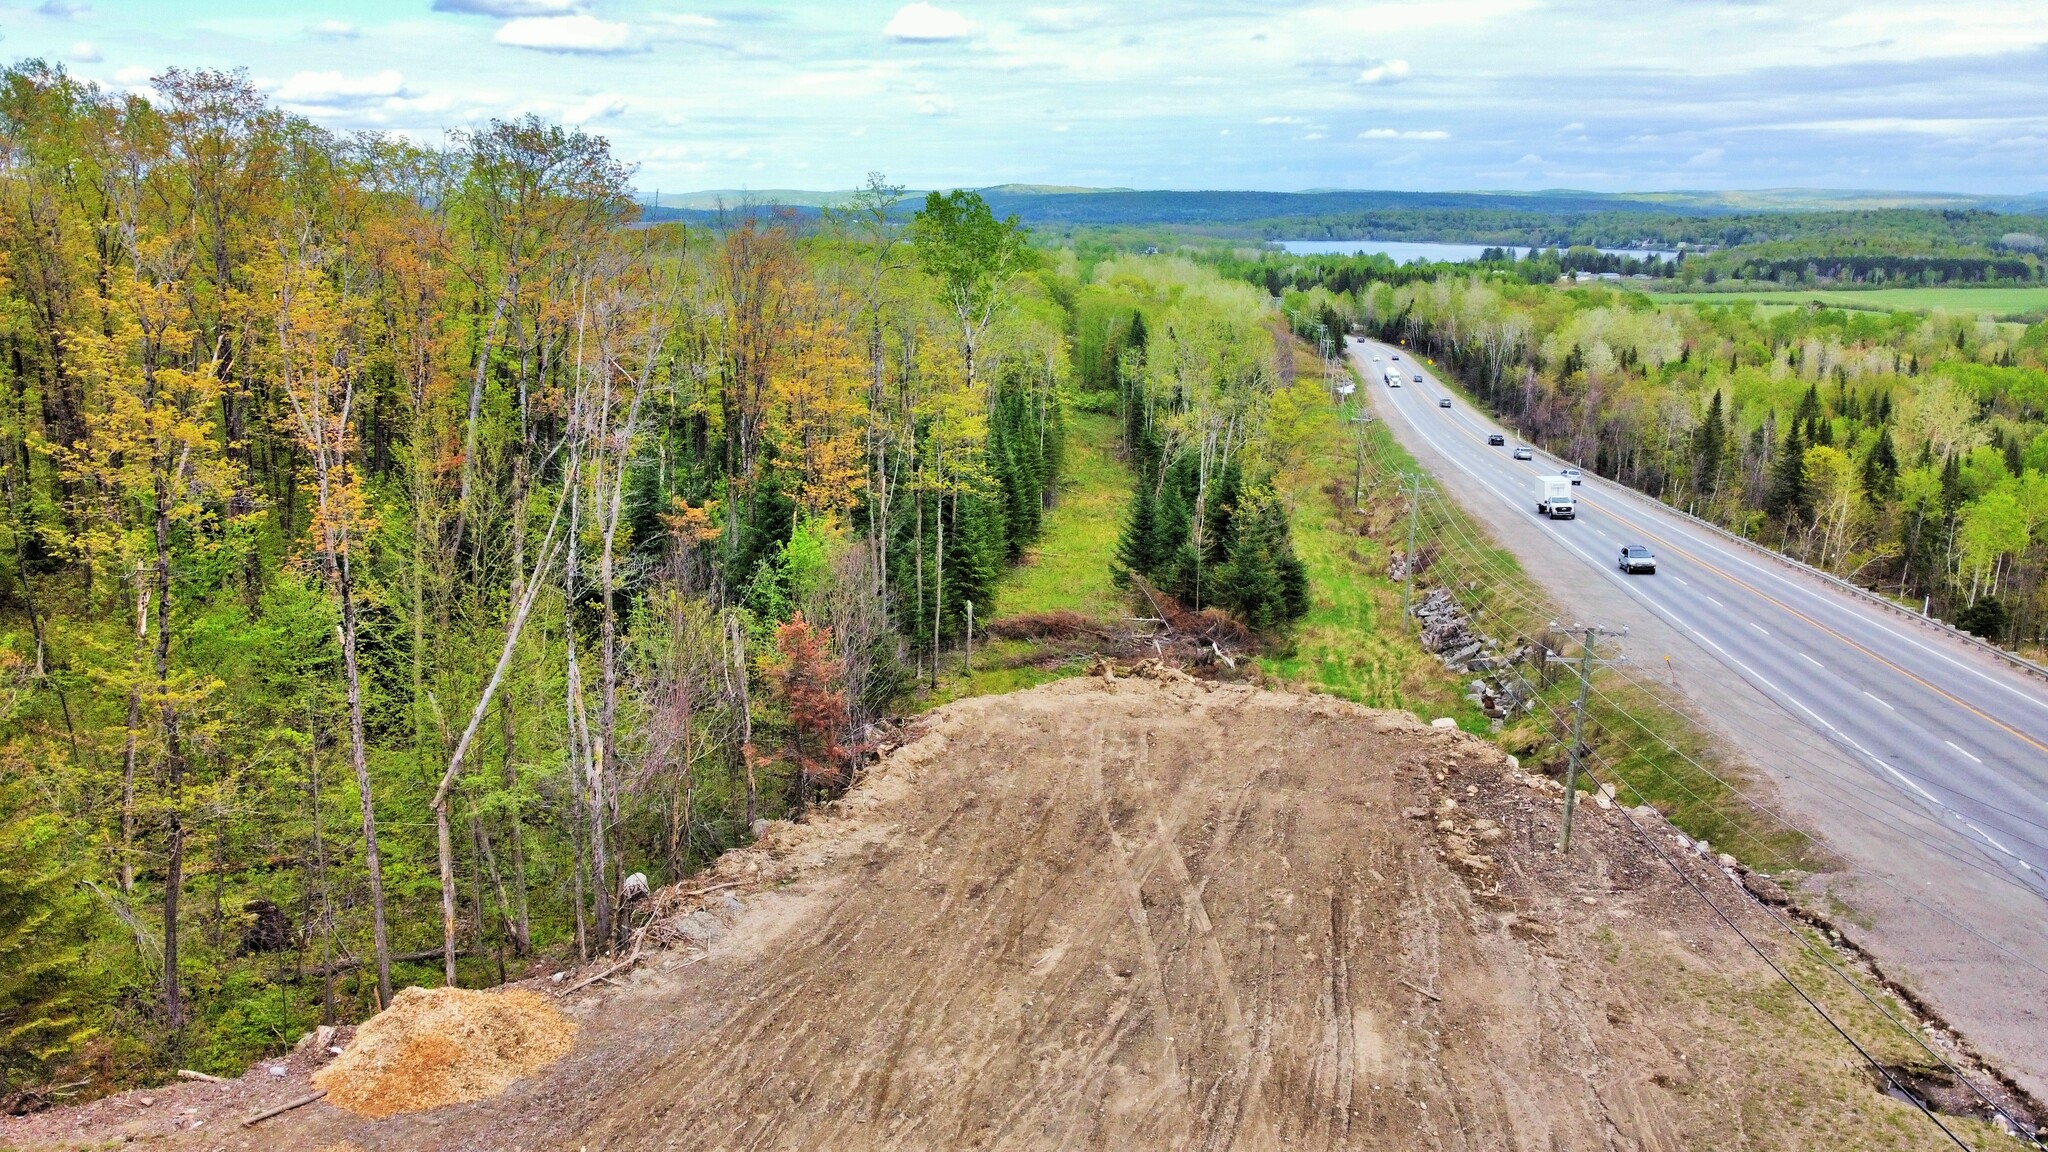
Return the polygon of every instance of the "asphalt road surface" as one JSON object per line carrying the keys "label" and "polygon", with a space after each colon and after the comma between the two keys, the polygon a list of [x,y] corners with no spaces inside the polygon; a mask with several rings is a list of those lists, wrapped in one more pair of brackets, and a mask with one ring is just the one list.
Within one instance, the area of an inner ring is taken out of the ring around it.
{"label": "asphalt road surface", "polygon": [[[2038,1097],[2048,1091],[2048,846],[2048,684],[1931,628],[1860,600],[1808,573],[1725,539],[1645,497],[1588,475],[1577,489],[1577,520],[1554,522],[1536,512],[1540,476],[1556,476],[1568,463],[1538,451],[1531,461],[1513,460],[1516,435],[1448,389],[1406,349],[1355,339],[1348,344],[1373,408],[1448,494],[1479,517],[1562,606],[1586,622],[1631,627],[1622,645],[1640,673],[1670,667],[1698,719],[1736,745],[1778,785],[1777,807],[1832,848],[1846,867],[1826,888],[1852,908],[1850,929],[1892,975],[1904,977]],[[1644,544],[1657,555],[1655,574],[1625,575],[1616,563],[1621,548]],[[1382,374],[1397,364],[1403,384],[1389,388]]]}

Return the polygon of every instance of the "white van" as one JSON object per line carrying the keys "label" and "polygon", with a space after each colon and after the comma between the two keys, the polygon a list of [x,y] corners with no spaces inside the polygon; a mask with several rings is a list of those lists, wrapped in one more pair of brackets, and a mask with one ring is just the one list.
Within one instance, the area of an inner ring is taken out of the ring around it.
{"label": "white van", "polygon": [[1553,519],[1576,519],[1571,480],[1562,476],[1541,476],[1539,480],[1539,487],[1536,511]]}

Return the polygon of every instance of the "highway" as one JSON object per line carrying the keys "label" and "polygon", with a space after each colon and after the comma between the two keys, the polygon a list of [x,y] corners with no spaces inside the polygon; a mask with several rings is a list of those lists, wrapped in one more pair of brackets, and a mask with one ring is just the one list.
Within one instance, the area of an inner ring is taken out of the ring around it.
{"label": "highway", "polygon": [[[1517,436],[1448,388],[1406,349],[1353,338],[1347,344],[1373,408],[1448,494],[1481,519],[1563,606],[1589,623],[1639,622],[1642,634],[1622,643],[1637,664],[1683,664],[1695,716],[1739,745],[1788,794],[1790,815],[1892,894],[1860,889],[1895,937],[1865,945],[1923,974],[1954,960],[1926,954],[1967,934],[1987,965],[2025,969],[2005,1004],[1998,996],[1950,1015],[1981,1018],[1989,1031],[2003,1032],[1995,1016],[2016,1011],[2040,1028],[2048,987],[2048,729],[2048,683],[1924,625],[1863,601],[1790,564],[1758,554],[1645,497],[1588,475],[1577,489],[1577,520],[1553,522],[1535,512],[1540,476],[1556,476],[1567,463],[1538,450],[1530,461],[1511,459]],[[2048,1082],[2048,1051],[2036,1043],[2001,1046],[2036,1093]],[[1644,544],[1657,554],[1655,574],[1624,575],[1615,561],[1622,546]],[[1381,377],[1389,366],[1402,368],[1402,386],[1390,388]]]}

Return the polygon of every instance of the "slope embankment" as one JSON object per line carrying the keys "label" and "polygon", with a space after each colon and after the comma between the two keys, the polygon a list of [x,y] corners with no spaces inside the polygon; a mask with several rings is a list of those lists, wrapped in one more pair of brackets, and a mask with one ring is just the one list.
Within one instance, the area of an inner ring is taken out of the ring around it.
{"label": "slope embankment", "polygon": [[[1148,675],[1075,679],[944,707],[833,809],[728,855],[651,935],[679,942],[630,974],[571,998],[575,1051],[490,1099],[372,1120],[316,1102],[249,1131],[223,1121],[142,1134],[177,1148],[525,1149],[1238,1148],[1653,1149],[1936,1148],[1947,1142],[1916,1108],[1875,1091],[1869,1070],[1702,900],[1705,893],[1760,941],[1772,929],[1719,863],[1679,849],[1671,829],[1602,801],[1583,803],[1571,856],[1553,849],[1562,790],[1517,770],[1481,740],[1329,698],[1202,683],[1156,669]],[[1982,1123],[1949,1117],[1979,1148],[1996,1139]],[[1800,963],[1782,943],[1765,945],[1783,965]],[[195,1100],[234,1086],[188,1085]]]}

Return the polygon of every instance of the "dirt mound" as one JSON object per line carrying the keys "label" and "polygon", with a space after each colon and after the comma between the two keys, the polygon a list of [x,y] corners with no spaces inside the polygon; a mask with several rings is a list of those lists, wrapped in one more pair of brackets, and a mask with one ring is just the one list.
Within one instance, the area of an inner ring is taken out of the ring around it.
{"label": "dirt mound", "polygon": [[327,1103],[363,1116],[378,1118],[494,1096],[518,1079],[566,1055],[573,1048],[576,1028],[547,997],[530,991],[481,992],[450,988],[414,988],[401,990],[389,1008],[361,1026],[344,1054],[315,1074],[312,1081],[327,1092]]}
{"label": "dirt mound", "polygon": [[[253,1130],[184,1131],[153,1147],[234,1152],[352,1142],[366,1152],[570,1149],[1141,1149],[1740,1150],[1944,1148],[1947,1140],[1911,1106],[1877,1092],[1861,1062],[1700,900],[1695,885],[1817,991],[1828,979],[1743,898],[1737,876],[1654,818],[1652,843],[1604,795],[1579,805],[1571,856],[1555,851],[1562,788],[1517,770],[1480,739],[1337,701],[1200,681],[1157,666],[947,705],[842,799],[805,824],[771,824],[760,840],[657,900],[669,949],[568,1001],[581,1026],[575,1052],[488,1100],[374,1120],[314,1104]],[[1846,993],[1815,993],[1893,1066],[1916,1059]],[[1971,1148],[2014,1148],[1979,1120],[1948,1119]],[[394,1077],[379,1100],[433,1102]],[[417,1021],[405,1035],[455,1035]]]}

